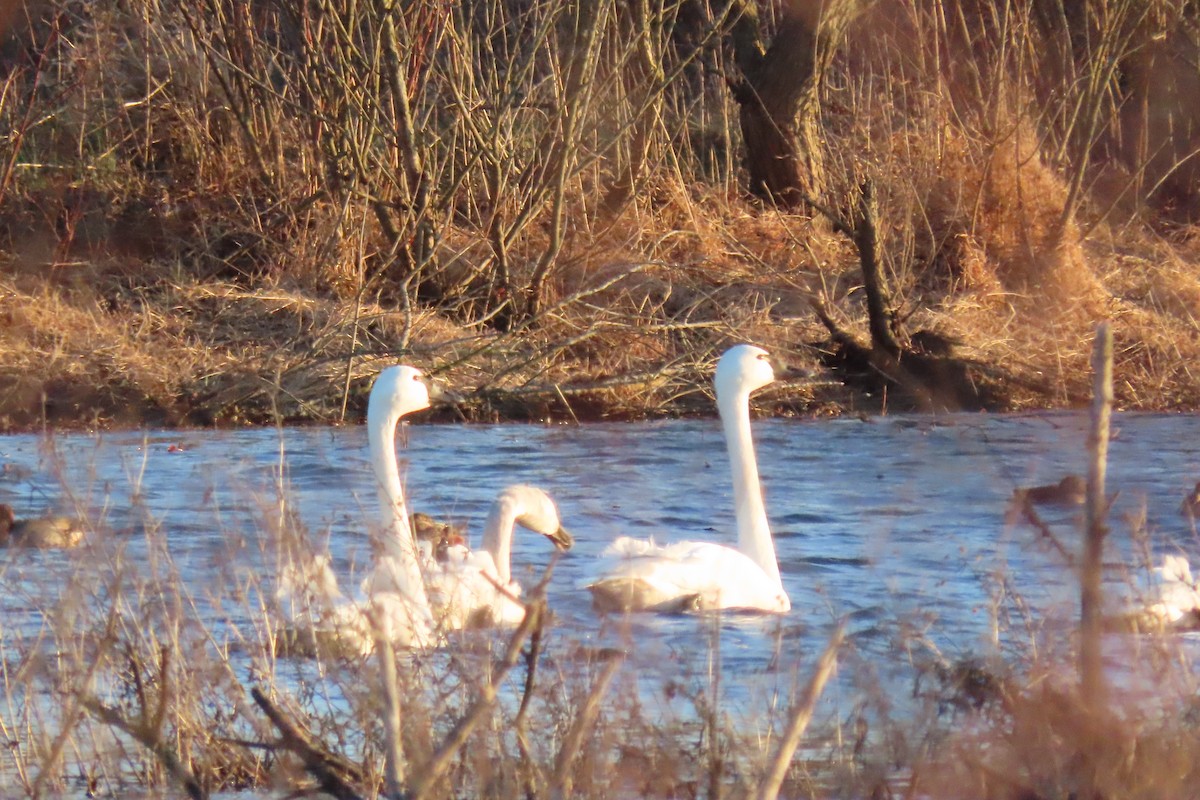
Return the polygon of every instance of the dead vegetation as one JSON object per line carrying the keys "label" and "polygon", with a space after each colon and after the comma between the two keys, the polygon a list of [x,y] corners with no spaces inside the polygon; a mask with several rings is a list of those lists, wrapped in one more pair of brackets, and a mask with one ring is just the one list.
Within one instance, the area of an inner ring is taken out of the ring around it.
{"label": "dead vegetation", "polygon": [[[814,368],[832,343],[811,305],[821,303],[842,331],[866,334],[859,256],[817,213],[772,207],[747,193],[733,84],[741,85],[729,44],[738,14],[694,4],[583,9],[550,2],[344,10],[283,0],[260,4],[145,2],[117,8],[42,1],[15,6],[0,25],[0,123],[11,146],[0,163],[0,418],[4,426],[245,423],[270,419],[340,421],[359,410],[363,383],[380,359],[408,358],[475,393],[462,412],[472,416],[638,417],[689,412],[698,398],[687,382],[731,339],[753,340]],[[870,5],[830,29],[832,53],[820,96],[824,207],[849,215],[864,179],[877,187],[880,265],[898,329],[930,332],[996,377],[981,405],[997,409],[1073,405],[1082,396],[1085,340],[1096,319],[1112,318],[1117,339],[1117,402],[1136,408],[1192,408],[1196,405],[1197,283],[1193,85],[1197,38],[1185,2],[1103,0],[1065,12],[1052,0],[995,5],[966,1]],[[880,394],[796,386],[776,409],[880,408]],[[891,409],[928,405],[903,394],[890,397]]]}
{"label": "dead vegetation", "polygon": [[[1081,632],[1073,613],[1040,615],[1008,585],[1002,564],[993,576],[995,639],[986,656],[945,656],[933,642],[940,638],[916,612],[885,614],[858,631],[851,622],[798,622],[831,630],[824,652],[796,652],[794,618],[763,645],[771,691],[730,703],[724,682],[753,681],[720,663],[730,620],[692,619],[690,657],[654,667],[661,643],[634,639],[612,649],[558,621],[542,585],[525,594],[531,613],[516,631],[463,635],[437,651],[301,658],[281,656],[275,642],[281,619],[273,600],[273,559],[312,542],[281,476],[277,495],[256,496],[251,530],[234,527],[206,534],[215,551],[186,555],[172,520],[134,503],[145,524],[132,538],[92,519],[85,548],[55,562],[50,552],[6,553],[0,573],[6,615],[0,721],[8,745],[0,762],[0,787],[30,796],[85,792],[96,797],[186,795],[197,800],[240,791],[343,798],[578,797],[716,798],[960,797],[965,793],[1000,800],[1187,796],[1196,778],[1196,680],[1187,645],[1168,630],[1121,634],[1106,641],[1105,691],[1097,694],[1080,679]],[[1056,541],[1046,556],[1061,559],[1061,581],[1073,584],[1079,573],[1066,545]],[[214,507],[187,512],[232,521],[238,516],[213,498]],[[879,664],[880,625],[888,628],[890,661]],[[1148,533],[1132,520],[1129,535],[1144,540]],[[836,668],[837,691],[825,690]],[[628,626],[618,619],[589,624]]]}

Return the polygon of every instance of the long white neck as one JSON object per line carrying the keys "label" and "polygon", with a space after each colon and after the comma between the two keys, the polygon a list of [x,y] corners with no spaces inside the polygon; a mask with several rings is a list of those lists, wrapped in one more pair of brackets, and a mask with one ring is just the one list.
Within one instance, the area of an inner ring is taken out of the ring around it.
{"label": "long white neck", "polygon": [[718,408],[722,423],[732,470],[733,489],[737,520],[738,549],[760,566],[769,579],[782,588],[776,553],[765,508],[751,434],[748,391],[737,390],[730,396],[718,396]]}
{"label": "long white neck", "polygon": [[518,511],[510,501],[502,501],[493,505],[486,522],[482,540],[482,548],[491,555],[497,572],[497,578],[506,585],[511,579],[511,548]]}
{"label": "long white neck", "polygon": [[367,422],[371,460],[376,479],[381,512],[379,541],[383,556],[391,559],[398,569],[391,570],[397,589],[412,602],[425,609],[429,606],[413,535],[411,530],[395,452],[395,431],[399,416],[389,410],[376,413],[377,409],[369,408]]}

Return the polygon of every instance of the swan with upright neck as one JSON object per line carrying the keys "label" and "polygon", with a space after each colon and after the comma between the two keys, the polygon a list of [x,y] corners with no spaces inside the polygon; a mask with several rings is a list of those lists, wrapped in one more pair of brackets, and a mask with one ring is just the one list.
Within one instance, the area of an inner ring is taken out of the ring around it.
{"label": "swan with upright neck", "polygon": [[775,374],[768,351],[751,345],[737,345],[724,352],[717,364],[713,383],[730,462],[737,523],[737,548],[710,542],[688,541],[662,546],[650,541],[620,537],[605,550],[598,568],[599,576],[585,585],[592,593],[594,606],[600,611],[665,611],[738,609],[780,613],[790,610],[790,600],[782,584],[776,553],[766,512],[751,433],[749,409],[750,393],[775,381]]}
{"label": "swan with upright neck", "polygon": [[515,527],[519,526],[544,536],[560,551],[568,550],[574,543],[573,537],[562,527],[556,505],[546,492],[536,487],[518,484],[505,487],[493,502],[485,525],[480,549],[471,551],[461,546],[451,546],[446,560],[428,562],[424,566],[434,617],[443,628],[453,630],[465,628],[518,625],[524,618],[526,609],[520,601],[521,587],[511,574],[511,553]]}
{"label": "swan with upright neck", "polygon": [[369,451],[380,507],[380,519],[372,531],[372,568],[362,585],[362,596],[353,602],[342,595],[327,559],[319,556],[303,564],[289,565],[281,575],[276,596],[292,618],[293,636],[299,641],[332,642],[335,653],[370,653],[377,638],[405,647],[424,648],[436,643],[435,628],[401,482],[395,451],[395,431],[401,417],[430,407],[430,385],[421,370],[403,364],[383,369],[375,380],[369,396],[367,420]]}

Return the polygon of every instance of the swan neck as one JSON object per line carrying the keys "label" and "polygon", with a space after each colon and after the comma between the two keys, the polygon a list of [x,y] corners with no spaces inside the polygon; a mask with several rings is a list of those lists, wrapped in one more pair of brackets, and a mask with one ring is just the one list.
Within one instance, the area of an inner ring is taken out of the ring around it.
{"label": "swan neck", "polygon": [[775,549],[766,512],[752,439],[749,410],[749,391],[740,390],[730,395],[718,395],[718,408],[721,418],[732,471],[733,489],[737,520],[738,549],[756,563],[770,579],[782,587]]}
{"label": "swan neck", "polygon": [[492,507],[486,522],[481,547],[492,556],[499,581],[506,584],[511,580],[511,551],[515,525],[518,514],[511,502],[499,502]]}
{"label": "swan neck", "polygon": [[390,557],[400,565],[401,573],[397,578],[401,584],[398,588],[412,601],[423,607],[428,607],[428,603],[400,476],[395,450],[395,431],[400,417],[393,413],[374,415],[375,409],[368,409],[368,429],[370,456],[376,479],[381,514],[379,543],[383,556]]}

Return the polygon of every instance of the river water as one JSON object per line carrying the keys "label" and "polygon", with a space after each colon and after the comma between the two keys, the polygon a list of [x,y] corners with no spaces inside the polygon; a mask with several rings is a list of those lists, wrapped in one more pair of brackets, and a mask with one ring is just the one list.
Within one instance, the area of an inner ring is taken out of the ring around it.
{"label": "river water", "polygon": [[[717,669],[730,701],[752,705],[815,660],[837,621],[845,619],[857,657],[887,680],[888,668],[936,650],[949,659],[1023,648],[1047,620],[1070,621],[1079,593],[1065,558],[1028,525],[1005,520],[1011,494],[1016,486],[1055,482],[1066,472],[1085,473],[1086,415],[1056,413],[1023,415],[891,416],[868,420],[756,420],[753,430],[780,566],[793,611],[781,618],[728,615],[720,620],[720,658],[712,660],[713,623],[688,616],[603,620],[591,612],[588,594],[577,587],[593,558],[619,534],[733,542],[734,523],[728,462],[717,420],[575,425],[404,425],[397,443],[412,508],[467,523],[476,542],[491,500],[502,486],[517,482],[539,485],[554,497],[577,546],[556,563],[549,589],[558,634],[586,644],[624,648],[641,671],[668,676]],[[146,530],[158,526],[180,580],[215,631],[232,630],[251,622],[252,613],[210,598],[219,583],[254,577],[268,590],[274,563],[261,539],[281,495],[302,520],[318,550],[328,550],[345,588],[369,560],[364,524],[378,513],[363,427],[0,437],[0,500],[16,506],[19,516],[55,506],[85,509],[107,537],[124,538],[126,553],[151,561]],[[1168,551],[1200,555],[1195,529],[1179,512],[1180,500],[1200,475],[1200,416],[1116,414],[1110,451],[1108,491],[1115,494],[1107,552],[1110,586],[1127,593],[1145,581],[1145,557],[1157,562]],[[50,571],[71,569],[73,555],[34,552],[11,560],[2,577],[10,584],[0,601],[8,630],[37,630],[47,597],[11,585]],[[517,533],[513,572],[528,588],[551,560],[552,548],[538,536]],[[1080,550],[1079,509],[1046,509],[1044,518],[1068,552]]]}

